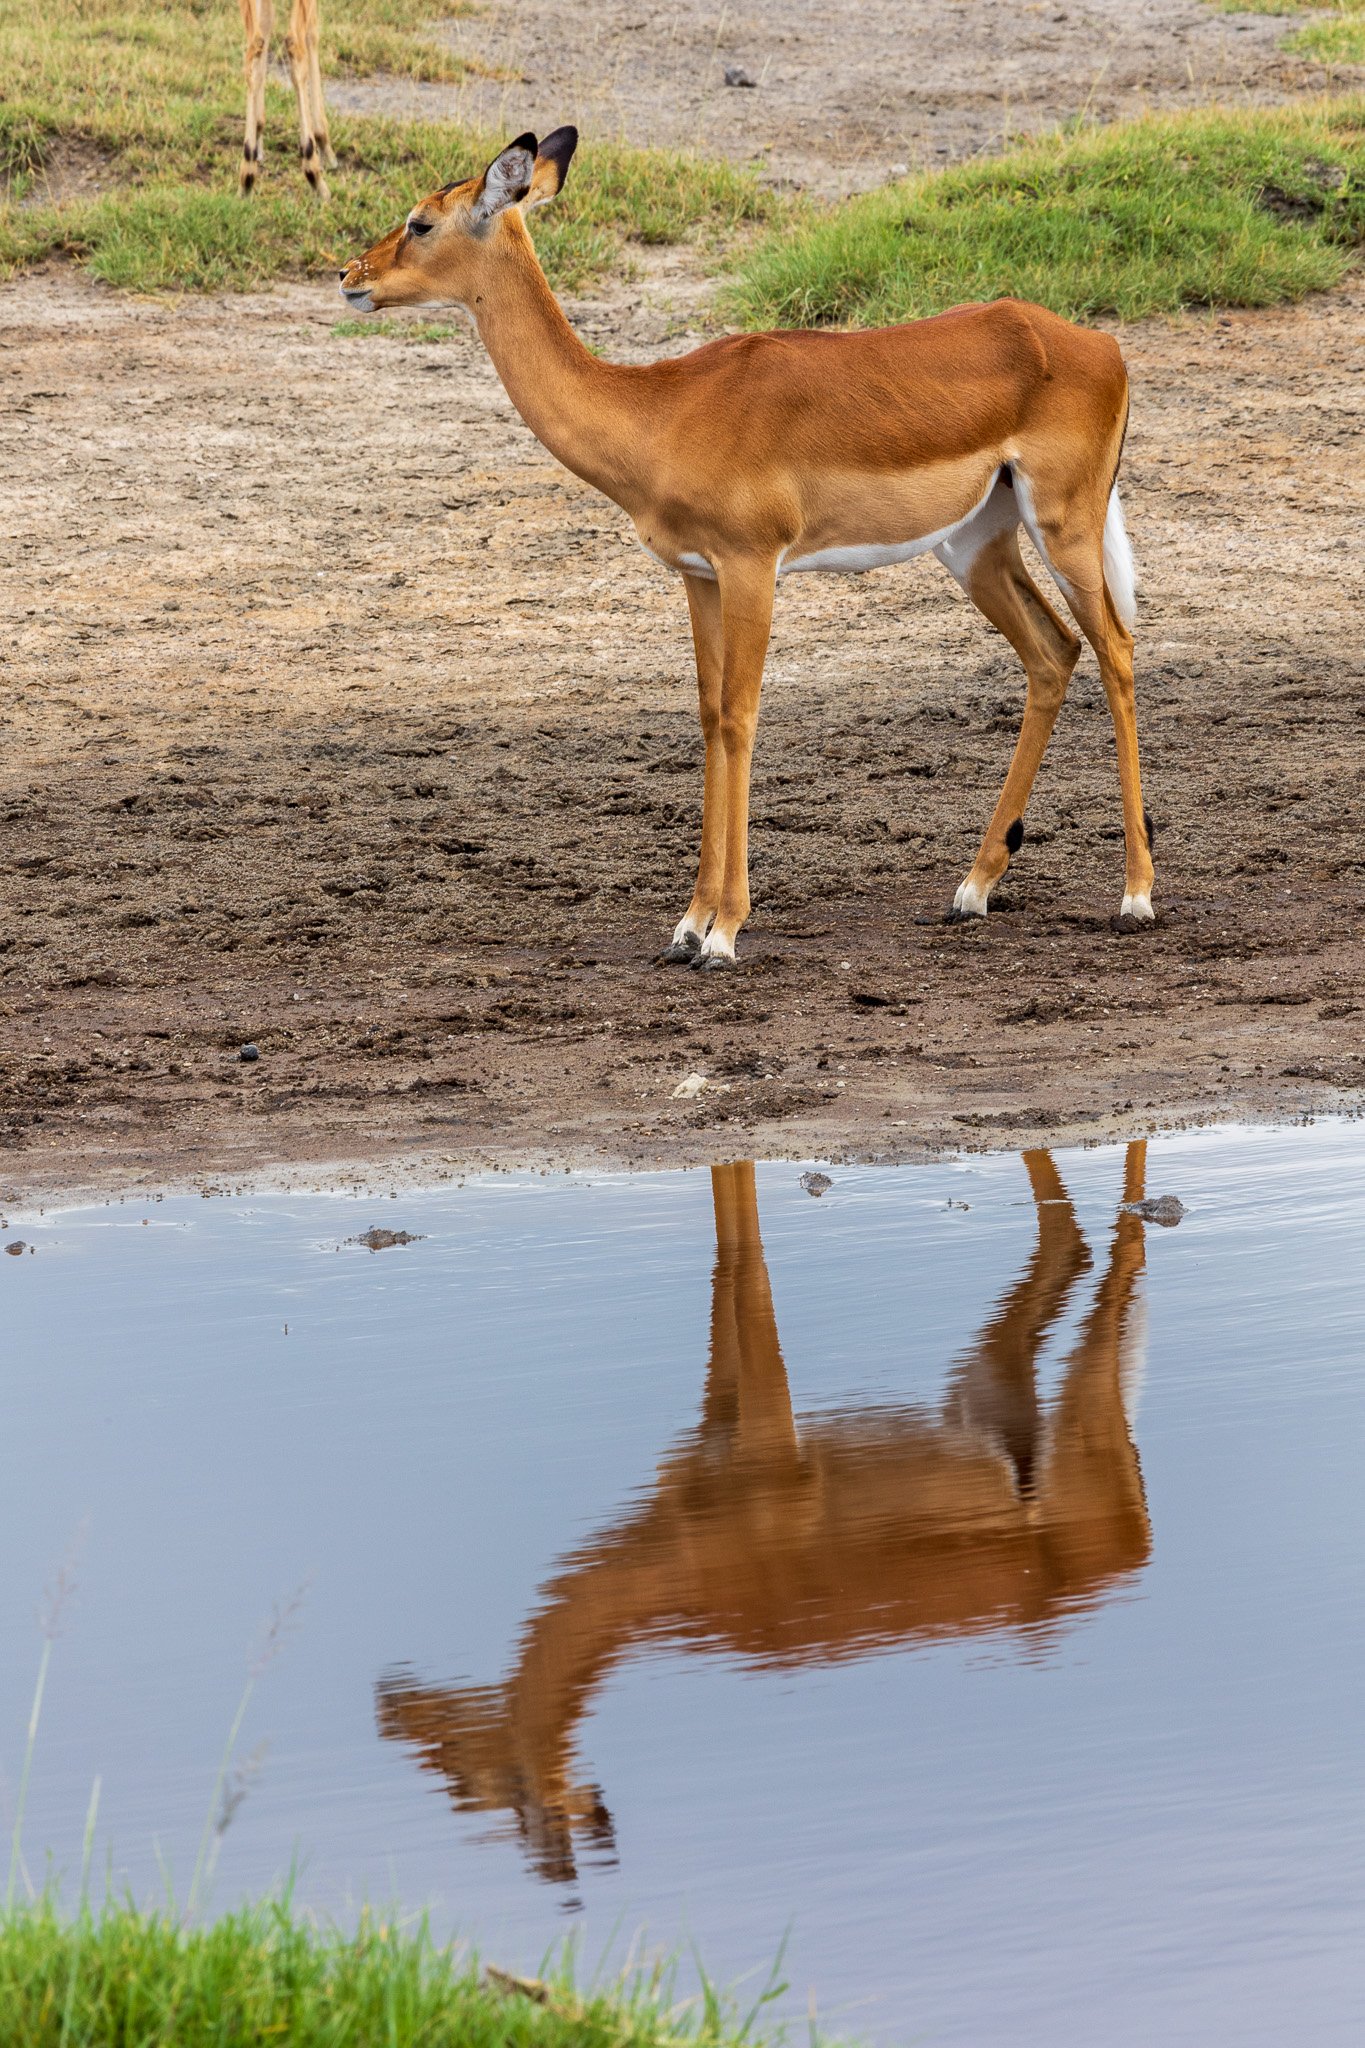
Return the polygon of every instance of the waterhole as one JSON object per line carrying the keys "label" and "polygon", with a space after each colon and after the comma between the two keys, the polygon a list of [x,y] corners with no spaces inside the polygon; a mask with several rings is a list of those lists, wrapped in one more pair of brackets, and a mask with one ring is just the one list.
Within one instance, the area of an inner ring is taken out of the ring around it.
{"label": "waterhole", "polygon": [[784,2011],[870,2041],[1081,2044],[1358,2042],[1365,2019],[1365,1638],[1361,1602],[1365,1420],[1365,1128],[1322,1124],[893,1168],[738,1164],[664,1176],[495,1176],[426,1193],[172,1197],[6,1219],[24,1253],[0,1262],[5,1420],[0,1458],[0,1762],[11,1811],[41,1640],[34,1609],[69,1553],[24,1827],[29,1876],[77,1882],[90,1785],[101,1777],[95,1869],[143,1899],[189,1885],[224,1743],[250,1666],[257,1674],[234,1759],[212,1809],[215,1907],[294,1877],[299,1901],[340,1919],[396,1902],[520,1969],[575,1932],[588,1967],[634,1938],[694,1945],[715,1978],[756,1988],[780,1953]]}

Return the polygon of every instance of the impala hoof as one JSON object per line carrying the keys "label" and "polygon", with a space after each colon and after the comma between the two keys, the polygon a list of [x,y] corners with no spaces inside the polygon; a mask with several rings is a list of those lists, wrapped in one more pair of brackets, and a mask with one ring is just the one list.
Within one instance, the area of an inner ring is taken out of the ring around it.
{"label": "impala hoof", "polygon": [[734,970],[738,964],[734,955],[720,952],[700,952],[689,962],[693,968],[701,971]]}
{"label": "impala hoof", "polygon": [[1155,914],[1149,911],[1146,916],[1141,916],[1129,911],[1123,912],[1112,920],[1111,927],[1116,933],[1124,936],[1153,932],[1156,927]]}
{"label": "impala hoof", "polygon": [[947,925],[969,925],[983,922],[987,913],[983,910],[972,910],[964,909],[955,904],[944,913],[942,922]]}
{"label": "impala hoof", "polygon": [[694,933],[689,931],[685,933],[681,939],[674,939],[657,958],[658,964],[672,964],[691,965],[695,963],[701,949],[702,940]]}

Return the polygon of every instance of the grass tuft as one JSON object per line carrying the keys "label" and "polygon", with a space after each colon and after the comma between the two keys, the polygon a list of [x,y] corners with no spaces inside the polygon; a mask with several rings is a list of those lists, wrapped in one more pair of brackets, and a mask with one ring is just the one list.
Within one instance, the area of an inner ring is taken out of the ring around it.
{"label": "grass tuft", "polygon": [[956,304],[1014,294],[1075,318],[1111,313],[1130,319],[1192,306],[1277,304],[1339,283],[1365,235],[1365,101],[1357,97],[1245,112],[1215,111],[1149,118],[1108,128],[1063,131],[994,159],[916,176],[767,234],[740,261],[728,306],[744,325],[880,324],[928,314]]}
{"label": "grass tuft", "polygon": [[[591,2048],[756,2048],[753,2012],[743,2017],[707,1985],[698,1997],[678,2004],[671,1965],[630,1973],[608,1986],[579,1989],[568,1962],[542,1982],[481,1970],[471,1953],[435,1943],[424,1919],[408,1929],[366,1912],[354,1934],[315,1926],[296,1913],[288,1899],[243,1908],[204,1927],[189,1927],[170,1915],[118,1903],[65,1920],[48,1898],[0,1918],[0,2007],[4,2041],[37,2048],[219,2048],[226,2044],[269,2043],[276,2048]],[[785,1988],[771,1984],[763,2003]]]}

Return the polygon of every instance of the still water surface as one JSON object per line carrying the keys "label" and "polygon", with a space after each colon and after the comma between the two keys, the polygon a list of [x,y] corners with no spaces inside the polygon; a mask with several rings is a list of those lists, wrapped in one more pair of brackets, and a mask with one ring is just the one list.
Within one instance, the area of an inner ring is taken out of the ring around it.
{"label": "still water surface", "polygon": [[[1365,1505],[1365,1128],[1322,1125],[890,1169],[837,1169],[817,1200],[788,1165],[644,1177],[498,1178],[418,1196],[166,1199],[9,1220],[35,1253],[0,1261],[5,1423],[0,1449],[0,1762],[9,1803],[39,1648],[34,1605],[78,1524],[86,1531],[45,1708],[25,1838],[74,1872],[92,1777],[103,1777],[98,1857],[145,1896],[168,1867],[182,1894],[249,1652],[277,1599],[310,1588],[252,1702],[241,1750],[268,1743],[220,1849],[215,1902],[268,1887],[297,1859],[303,1900],[343,1917],[365,1900],[424,1905],[506,1964],[534,1968],[550,1940],[579,1928],[589,1962],[643,1927],[662,1945],[693,1939],[714,1975],[733,1981],[786,1949],[787,2007],[874,2041],[1045,2044],[1360,2042],[1365,2026],[1365,1632],[1360,1601]],[[1120,1204],[1172,1192],[1190,1209],[1175,1229],[1146,1224]],[[422,1235],[376,1254],[342,1242],[372,1224]]]}

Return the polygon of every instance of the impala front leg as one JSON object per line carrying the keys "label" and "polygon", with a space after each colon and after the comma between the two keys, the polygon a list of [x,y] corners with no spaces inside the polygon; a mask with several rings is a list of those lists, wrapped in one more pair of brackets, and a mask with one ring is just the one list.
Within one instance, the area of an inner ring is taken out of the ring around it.
{"label": "impala front leg", "polygon": [[725,756],[720,736],[723,668],[723,640],[719,585],[715,580],[685,575],[684,581],[689,607],[697,672],[700,723],[705,746],[705,761],[701,850],[695,889],[687,910],[675,929],[671,943],[661,957],[667,963],[689,964],[697,958],[720,901],[725,847]]}
{"label": "impala front leg", "polygon": [[748,878],[748,835],[750,772],[764,667],[771,626],[777,564],[771,559],[747,559],[718,567],[723,652],[719,738],[723,759],[724,851],[719,906],[694,963],[701,968],[734,964],[736,937],[750,910]]}
{"label": "impala front leg", "polygon": [[270,39],[273,27],[273,11],[271,0],[240,0],[244,34],[244,66],[246,86],[246,110],[243,155],[239,173],[239,189],[244,197],[254,189],[262,161],[265,94]]}

